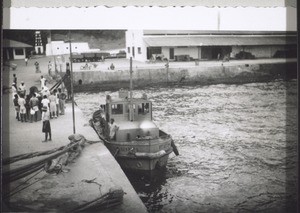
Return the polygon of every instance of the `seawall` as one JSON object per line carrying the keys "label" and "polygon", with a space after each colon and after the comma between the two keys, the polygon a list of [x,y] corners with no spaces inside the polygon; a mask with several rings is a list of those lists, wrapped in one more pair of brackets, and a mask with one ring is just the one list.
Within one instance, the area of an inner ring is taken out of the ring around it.
{"label": "seawall", "polygon": [[[289,79],[297,77],[297,65],[296,61],[289,61],[285,62],[263,63],[227,63],[216,63],[204,66],[198,65],[200,66],[175,67],[165,68],[162,64],[161,68],[157,67],[149,68],[133,68],[133,83],[135,88],[140,88],[159,85],[164,86],[177,84],[182,85],[187,85],[198,84],[203,85],[223,83],[244,83],[268,81],[276,79]],[[130,76],[129,69],[124,69],[120,70],[113,70],[79,71],[74,71],[75,92],[88,91],[110,90],[114,90],[122,88],[128,88]],[[79,83],[81,81],[81,86]]]}

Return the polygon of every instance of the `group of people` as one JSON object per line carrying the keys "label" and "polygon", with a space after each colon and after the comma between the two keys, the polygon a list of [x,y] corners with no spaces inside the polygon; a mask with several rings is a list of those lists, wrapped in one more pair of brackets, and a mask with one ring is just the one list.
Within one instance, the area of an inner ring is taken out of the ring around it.
{"label": "group of people", "polygon": [[66,95],[61,88],[55,89],[52,91],[49,90],[46,85],[46,80],[42,75],[40,80],[41,84],[41,92],[35,87],[31,87],[28,94],[26,88],[25,84],[23,80],[17,88],[17,79],[16,74],[13,74],[13,82],[12,86],[13,100],[14,105],[16,114],[16,120],[23,122],[36,122],[42,119],[43,123],[43,127],[41,131],[45,133],[45,138],[44,142],[48,141],[48,135],[50,142],[52,140],[51,133],[50,119],[56,118],[60,115],[65,115],[65,103]]}

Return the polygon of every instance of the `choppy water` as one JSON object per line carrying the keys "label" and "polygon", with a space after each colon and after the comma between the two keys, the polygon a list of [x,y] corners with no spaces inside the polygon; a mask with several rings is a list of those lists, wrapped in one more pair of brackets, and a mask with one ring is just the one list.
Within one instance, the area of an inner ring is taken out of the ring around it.
{"label": "choppy water", "polygon": [[[157,125],[172,136],[180,152],[179,156],[171,154],[167,168],[162,181],[155,184],[148,184],[146,180],[143,186],[136,184],[136,189],[150,212],[285,212],[288,207],[296,204],[296,194],[297,130],[297,81],[277,81],[276,82],[229,85],[192,86],[172,88],[152,88],[134,91],[136,98],[147,92],[149,99],[153,101],[153,116]],[[98,108],[100,100],[104,100],[106,93],[95,93],[93,94],[76,94],[75,100],[80,107],[88,117]]]}

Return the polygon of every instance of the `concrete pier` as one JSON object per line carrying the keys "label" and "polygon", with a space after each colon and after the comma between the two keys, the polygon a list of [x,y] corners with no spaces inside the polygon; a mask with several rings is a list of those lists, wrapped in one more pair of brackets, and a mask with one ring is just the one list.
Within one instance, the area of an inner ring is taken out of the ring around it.
{"label": "concrete pier", "polygon": [[[205,85],[223,83],[247,83],[272,80],[279,78],[288,78],[295,77],[297,73],[297,66],[296,59],[255,59],[253,60],[233,60],[228,62],[216,61],[202,61],[197,64],[194,62],[170,62],[168,68],[165,67],[165,63],[161,62],[150,64],[133,61],[133,79],[135,88],[144,88],[145,86],[166,85]],[[75,91],[79,92],[86,91],[113,90],[123,88],[128,88],[130,76],[129,67],[129,62],[122,58],[123,62],[119,61],[114,62],[116,70],[108,70],[101,62],[97,67],[93,67],[89,70],[83,70],[79,67],[85,63],[74,63],[74,73]]]}
{"label": "concrete pier", "polygon": [[[3,195],[12,192],[18,192],[11,195],[4,203],[7,207],[2,211],[26,211],[47,212],[51,211],[71,212],[77,207],[100,197],[106,193],[112,188],[117,188],[121,187],[125,193],[123,197],[123,203],[119,206],[108,209],[107,212],[147,212],[146,208],[138,196],[124,173],[114,158],[102,143],[98,142],[93,144],[86,145],[81,154],[74,162],[65,167],[65,172],[57,174],[49,174],[44,171],[42,171],[33,178],[29,179],[31,175],[8,184],[3,184]],[[30,123],[17,121],[15,115],[11,92],[3,95],[2,116],[3,114],[2,142],[3,158],[11,157],[16,155],[40,151],[44,151],[63,146],[69,144],[68,136],[73,134],[72,111],[71,103],[66,103],[66,114],[50,120],[52,132],[52,141],[46,142],[41,142],[44,138],[44,133],[42,133],[42,121]],[[48,62],[48,59],[36,59],[40,62],[42,73],[35,73],[34,60],[30,61],[26,68],[24,61],[16,61],[18,68],[14,71],[6,69],[3,72],[3,81],[4,85],[11,85],[13,72],[17,75],[18,81],[18,86],[21,81],[25,82],[28,91],[31,86],[36,86],[40,88],[39,80],[41,75],[47,76],[47,63],[42,63],[43,61]],[[84,116],[79,108],[75,106],[76,133],[81,134],[89,141],[100,141],[93,129],[88,124],[88,120]],[[37,158],[19,161],[4,167],[2,171],[7,171],[44,158],[45,157],[35,157]],[[53,80],[51,84],[56,83]],[[46,85],[50,88],[52,85]]]}

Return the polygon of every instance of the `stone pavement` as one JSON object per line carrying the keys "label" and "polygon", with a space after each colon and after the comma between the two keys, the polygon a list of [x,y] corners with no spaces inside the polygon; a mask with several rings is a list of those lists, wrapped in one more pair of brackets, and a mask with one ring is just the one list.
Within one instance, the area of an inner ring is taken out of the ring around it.
{"label": "stone pavement", "polygon": [[[14,195],[6,202],[7,206],[13,206],[22,211],[70,211],[70,209],[99,197],[113,187],[121,187],[125,192],[123,204],[115,208],[109,210],[109,212],[147,212],[145,207],[133,188],[123,171],[105,146],[101,143],[96,143],[86,147],[78,159],[68,167],[71,170],[67,173],[61,173],[55,176],[43,172],[32,180],[37,180],[38,182]],[[66,104],[66,114],[50,120],[52,132],[52,142],[41,142],[44,138],[44,133],[42,133],[42,121],[30,123],[23,123],[16,120],[11,93],[5,93],[2,97],[2,144],[3,158],[39,151],[44,151],[63,146],[69,143],[68,136],[73,134],[72,109],[70,102]],[[31,86],[37,86],[40,90],[40,85],[39,80],[41,75],[47,75],[47,66],[49,58],[45,57],[29,61],[27,68],[23,60],[14,61],[19,67],[15,70],[3,70],[3,85],[11,85],[13,73],[17,73],[18,83],[24,80],[28,91]],[[88,121],[79,108],[75,107],[75,119],[76,133],[84,135],[87,140],[94,141],[99,141],[98,137],[92,128],[88,125]],[[26,177],[11,183],[8,187],[4,186],[4,190],[11,190],[24,182],[28,178]],[[13,163],[8,169],[15,168],[24,165],[29,160]],[[42,73],[35,73],[35,68],[33,64],[35,60],[39,61]],[[83,180],[90,180],[95,178],[101,186],[100,190],[98,185],[84,183]],[[48,87],[50,88],[55,82],[53,81]]]}

